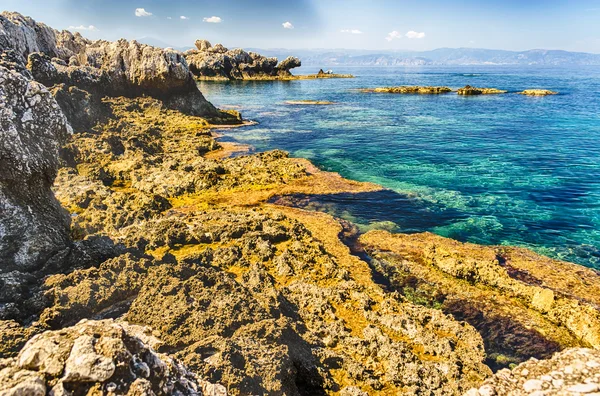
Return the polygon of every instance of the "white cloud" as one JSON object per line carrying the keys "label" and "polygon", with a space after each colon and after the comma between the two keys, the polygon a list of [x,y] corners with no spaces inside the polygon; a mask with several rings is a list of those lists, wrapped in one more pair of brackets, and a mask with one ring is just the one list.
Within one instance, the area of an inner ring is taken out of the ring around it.
{"label": "white cloud", "polygon": [[180,19],[183,20],[188,20],[189,18],[185,16],[180,16]]}
{"label": "white cloud", "polygon": [[283,23],[282,22],[282,26],[286,29],[294,29],[294,27],[292,23],[288,21],[287,21]]}
{"label": "white cloud", "polygon": [[69,26],[69,30],[73,30],[92,31],[97,31],[100,29],[98,29],[93,25],[86,26],[82,25],[78,26]]}
{"label": "white cloud", "polygon": [[172,20],[172,17],[167,17],[168,20]]}
{"label": "white cloud", "polygon": [[143,8],[137,8],[135,11],[135,16],[138,17],[145,17],[152,16],[153,14],[147,11]]}
{"label": "white cloud", "polygon": [[343,33],[359,34],[363,34],[363,32],[361,30],[355,29],[344,29],[340,31]]}
{"label": "white cloud", "polygon": [[393,32],[388,33],[387,37],[385,39],[390,42],[395,39],[400,39],[402,36],[400,32],[396,31],[391,31]]}
{"label": "white cloud", "polygon": [[421,39],[425,37],[425,33],[423,32],[422,32],[408,31],[405,36],[410,39]]}
{"label": "white cloud", "polygon": [[203,21],[209,23],[221,23],[223,19],[217,16],[210,16],[212,17],[207,17],[203,18]]}

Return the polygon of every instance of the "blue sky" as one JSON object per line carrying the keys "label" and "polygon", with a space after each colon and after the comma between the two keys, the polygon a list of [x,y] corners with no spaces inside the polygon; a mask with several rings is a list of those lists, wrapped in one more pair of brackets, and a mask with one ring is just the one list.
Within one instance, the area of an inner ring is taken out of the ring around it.
{"label": "blue sky", "polygon": [[174,46],[191,46],[196,38],[205,38],[214,43],[220,42],[230,47],[289,48],[330,48],[427,50],[442,47],[469,47],[520,50],[537,48],[560,49],[600,53],[600,0],[492,0],[486,1],[464,0],[457,1],[441,0],[289,0],[166,0],[0,0],[0,9],[21,12],[58,29],[80,30],[86,37],[107,39],[152,37]]}

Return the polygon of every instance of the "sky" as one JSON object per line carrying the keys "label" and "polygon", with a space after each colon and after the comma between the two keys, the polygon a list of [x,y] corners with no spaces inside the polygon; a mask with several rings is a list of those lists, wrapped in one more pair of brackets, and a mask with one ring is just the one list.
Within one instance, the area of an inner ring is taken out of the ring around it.
{"label": "sky", "polygon": [[109,40],[151,38],[175,47],[191,47],[196,39],[208,39],[212,44],[221,43],[227,47],[278,48],[300,49],[317,48],[334,48],[388,50],[428,50],[445,47],[457,48],[464,47],[513,50],[552,49],[600,53],[600,0],[457,0],[251,0],[0,0],[0,9],[19,12],[58,29],[77,30],[90,39],[105,39]]}

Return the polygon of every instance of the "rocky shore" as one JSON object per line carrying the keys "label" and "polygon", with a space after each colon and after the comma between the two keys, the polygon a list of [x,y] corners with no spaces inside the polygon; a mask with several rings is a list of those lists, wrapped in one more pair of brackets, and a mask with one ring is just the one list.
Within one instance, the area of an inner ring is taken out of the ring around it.
{"label": "rocky shore", "polygon": [[523,249],[469,245],[426,234],[408,236],[376,231],[360,236],[353,225],[328,215],[269,203],[273,196],[374,192],[379,186],[351,181],[278,151],[230,157],[234,148],[217,140],[212,127],[242,123],[240,113],[219,110],[206,101],[195,84],[192,67],[181,53],[125,41],[93,43],[76,34],[57,31],[13,12],[0,16],[0,292],[0,395],[169,395],[259,395],[398,395],[522,394],[529,390],[565,394],[597,385],[600,320],[600,276],[592,270],[542,257]]}

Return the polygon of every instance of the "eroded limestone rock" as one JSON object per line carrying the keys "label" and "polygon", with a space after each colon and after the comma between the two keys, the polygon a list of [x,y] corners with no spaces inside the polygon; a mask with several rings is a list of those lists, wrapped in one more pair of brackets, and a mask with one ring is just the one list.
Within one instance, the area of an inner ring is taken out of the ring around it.
{"label": "eroded limestone rock", "polygon": [[16,358],[0,360],[0,395],[44,395],[48,392],[55,395],[84,394],[170,395],[174,394],[191,395],[205,394],[212,395],[227,395],[224,387],[206,382],[190,371],[178,361],[167,355],[155,352],[162,344],[152,333],[151,329],[111,320],[95,321],[85,320],[72,327],[56,331],[48,331],[37,335],[28,341]]}
{"label": "eroded limestone rock", "polygon": [[277,58],[263,56],[253,52],[247,52],[241,49],[235,49],[229,50],[220,44],[213,46],[206,40],[196,40],[196,47],[197,49],[186,51],[185,56],[190,66],[192,73],[199,78],[212,79],[229,79],[234,80],[270,78],[291,76],[290,70],[301,66],[301,61],[297,58],[293,57],[289,57],[278,63]]}

